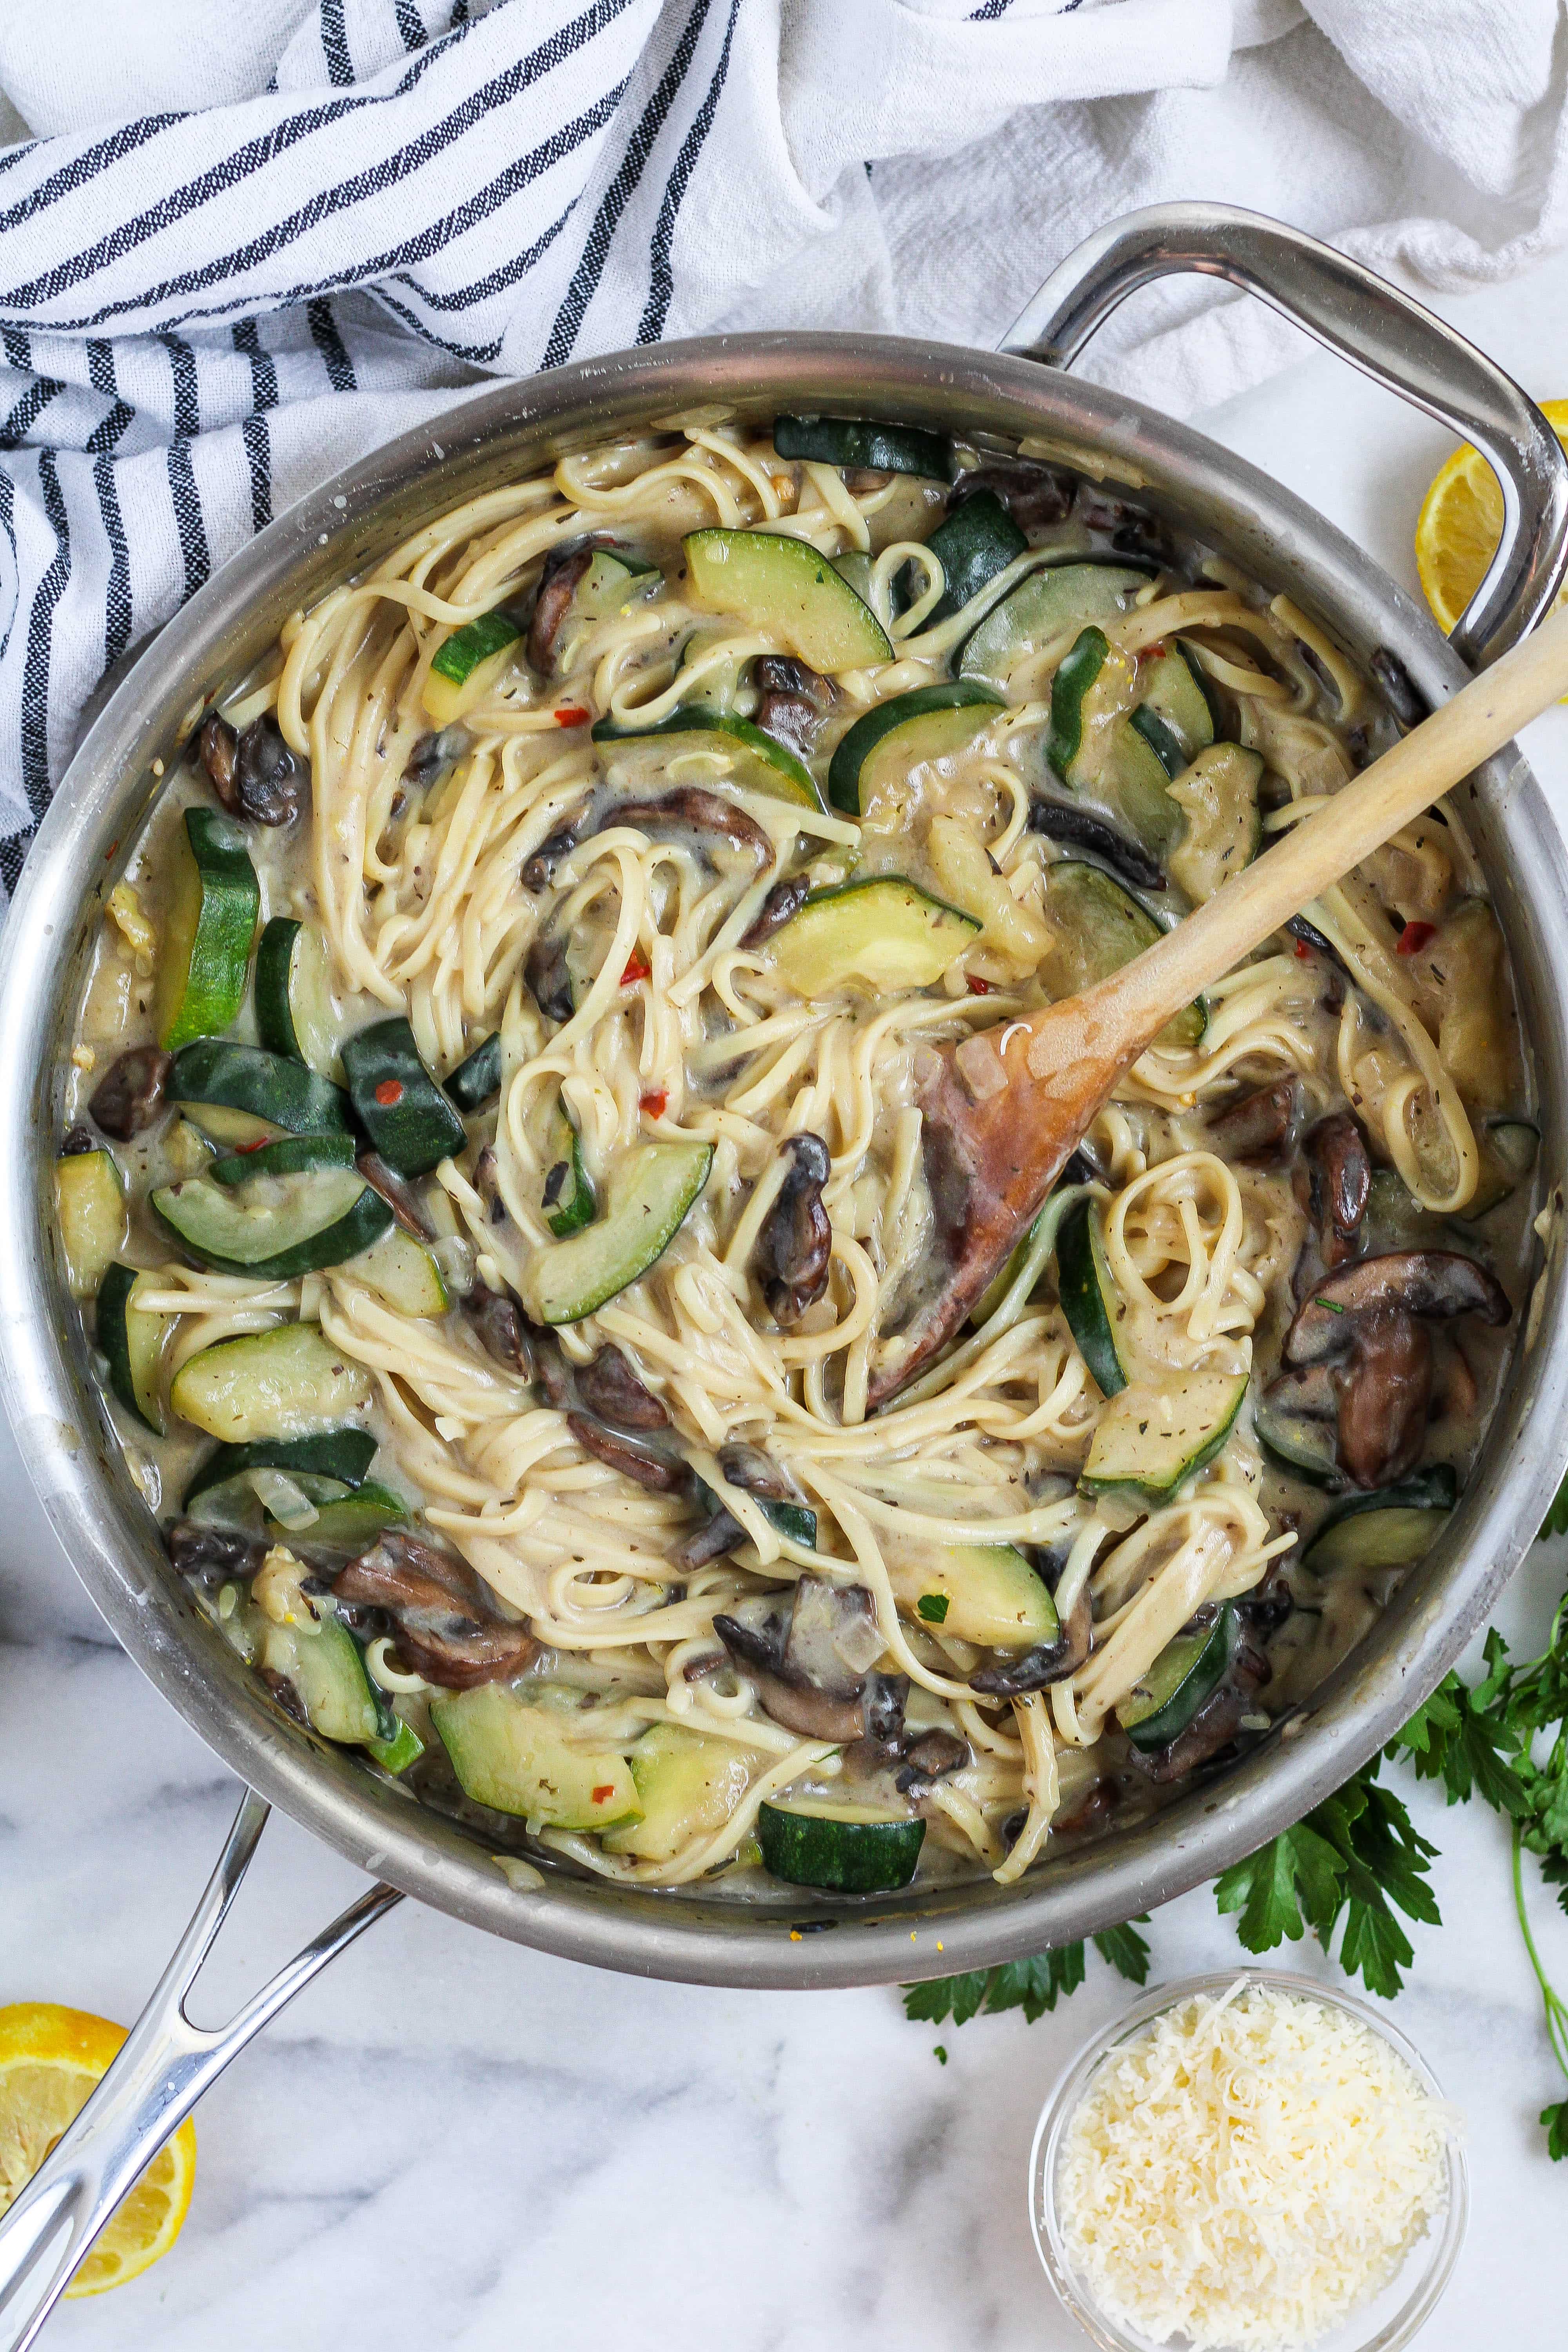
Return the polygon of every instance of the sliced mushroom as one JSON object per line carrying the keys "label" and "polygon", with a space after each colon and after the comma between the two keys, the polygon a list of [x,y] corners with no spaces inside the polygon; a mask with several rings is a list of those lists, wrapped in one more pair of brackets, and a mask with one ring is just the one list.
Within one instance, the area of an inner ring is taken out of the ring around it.
{"label": "sliced mushroom", "polygon": [[58,1154],[61,1159],[91,1153],[99,1148],[97,1142],[90,1130],[84,1125],[78,1123],[67,1129],[61,1139]]}
{"label": "sliced mushroom", "polygon": [[1092,488],[1081,485],[1079,495],[1078,517],[1091,528],[1110,531],[1111,549],[1120,553],[1142,556],[1165,566],[1173,562],[1173,546],[1165,525],[1160,520],[1120,499],[1108,499]]}
{"label": "sliced mushroom", "polygon": [[1362,1488],[1375,1488],[1390,1484],[1415,1467],[1422,1449],[1429,1413],[1433,1379],[1432,1337],[1425,1325],[1397,1307],[1375,1309],[1359,1317],[1350,1360],[1338,1367],[1338,1458],[1342,1470]]}
{"label": "sliced mushroom", "polygon": [[895,1777],[895,1786],[901,1794],[923,1794],[936,1780],[963,1768],[970,1759],[969,1744],[953,1733],[934,1727],[917,1735],[903,1746],[901,1766]]}
{"label": "sliced mushroom", "polygon": [[754,724],[805,758],[813,750],[825,719],[837,703],[837,690],[834,683],[793,656],[759,656],[752,674],[760,697],[754,718]]}
{"label": "sliced mushroom", "polygon": [[1129,839],[1103,819],[1054,797],[1036,795],[1030,802],[1029,828],[1047,838],[1085,851],[1103,864],[1117,878],[1135,889],[1164,890],[1167,878],[1159,865],[1141,845]]}
{"label": "sliced mushroom", "polygon": [[1370,1194],[1372,1172],[1370,1156],[1359,1124],[1349,1111],[1342,1111],[1319,1122],[1305,1138],[1304,1150],[1310,1174],[1312,1209],[1319,1234],[1319,1246],[1325,1266],[1331,1270],[1353,1259]]}
{"label": "sliced mushroom", "polygon": [[91,1118],[103,1132],[119,1140],[127,1141],[155,1120],[163,1111],[174,1056],[154,1045],[131,1048],[118,1057],[94,1092],[88,1105]]}
{"label": "sliced mushroom", "polygon": [[763,1224],[752,1251],[752,1267],[760,1281],[766,1305],[781,1327],[795,1324],[826,1290],[831,1256],[832,1228],[821,1196],[832,1166],[827,1148],[820,1137],[806,1130],[788,1138],[782,1148],[791,1155],[793,1165]]}
{"label": "sliced mushroom", "polygon": [[455,726],[437,731],[427,732],[416,740],[403,772],[403,782],[415,789],[424,789],[436,782],[455,761],[468,746],[469,740],[466,729]]}
{"label": "sliced mushroom", "polygon": [[523,888],[536,896],[552,885],[557,866],[576,848],[590,830],[595,804],[591,797],[580,803],[522,864],[520,877]]}
{"label": "sliced mushroom", "polygon": [[1338,1396],[1332,1364],[1326,1360],[1317,1364],[1280,1375],[1265,1392],[1267,1402],[1283,1413],[1310,1420],[1334,1420],[1338,1411]]}
{"label": "sliced mushroom", "polygon": [[[761,1448],[735,1441],[720,1449],[719,1465],[727,1483],[765,1498],[795,1502],[802,1500],[798,1487]],[[705,1522],[690,1532],[671,1556],[674,1564],[688,1570],[701,1566],[748,1540],[746,1530],[731,1512],[721,1503]]]}
{"label": "sliced mushroom", "polygon": [[798,911],[810,893],[810,883],[805,876],[796,876],[775,884],[766,896],[756,916],[739,943],[742,950],[752,950],[763,944]]}
{"label": "sliced mushroom", "polygon": [[471,1571],[454,1556],[410,1535],[388,1530],[374,1546],[339,1572],[332,1588],[336,1598],[351,1604],[384,1609],[393,1619],[398,1653],[416,1673],[443,1688],[465,1689],[520,1674],[537,1654],[539,1644],[522,1625],[500,1616]]}
{"label": "sliced mushroom", "polygon": [[870,1662],[882,1649],[871,1594],[863,1587],[840,1585],[806,1574],[798,1580],[793,1595],[773,1594],[741,1602],[714,1617],[713,1630],[752,1680],[765,1713],[785,1727],[806,1737],[849,1743],[869,1737],[887,1746],[901,1721],[907,1678],[868,1673]]}
{"label": "sliced mushroom", "polygon": [[1299,1080],[1288,1076],[1237,1098],[1207,1122],[1215,1150],[1233,1161],[1277,1162],[1290,1157],[1303,1112],[1304,1097]]}
{"label": "sliced mushroom", "polygon": [[1362,1259],[1334,1271],[1312,1287],[1287,1333],[1282,1353],[1287,1366],[1301,1367],[1349,1353],[1356,1341],[1356,1319],[1381,1309],[1397,1308],[1411,1316],[1444,1318],[1472,1312],[1491,1327],[1506,1325],[1512,1312],[1508,1297],[1494,1276],[1471,1258],[1455,1252],[1410,1250]]}
{"label": "sliced mushroom", "polygon": [[600,819],[600,829],[621,824],[650,834],[673,830],[704,835],[715,835],[752,855],[760,869],[773,862],[774,847],[765,830],[735,803],[695,786],[681,786],[654,800],[609,802]]}
{"label": "sliced mushroom", "polygon": [[576,1375],[578,1395],[590,1412],[620,1428],[645,1432],[666,1428],[670,1416],[661,1401],[643,1382],[622,1350],[609,1343]]}
{"label": "sliced mushroom", "polygon": [[577,588],[591,565],[594,551],[591,546],[579,546],[574,549],[555,548],[545,558],[527,638],[526,653],[531,667],[543,675],[553,669],[555,641]]}
{"label": "sliced mushroom", "polygon": [[983,490],[994,495],[1026,532],[1061,522],[1070,511],[1075,487],[1071,477],[1050,467],[1018,458],[988,457],[980,466],[962,473],[949,494],[949,511]]}
{"label": "sliced mushroom", "polygon": [[209,1526],[191,1518],[178,1518],[166,1530],[165,1540],[171,1561],[178,1573],[192,1580],[219,1581],[248,1578],[258,1569],[268,1549],[261,1541],[237,1531]]}
{"label": "sliced mushroom", "polygon": [[293,1682],[286,1675],[263,1664],[257,1669],[258,1677],[280,1709],[294,1719],[309,1727],[310,1720],[302,1699]]}
{"label": "sliced mushroom", "polygon": [[434,1230],[426,1214],[423,1203],[410,1182],[373,1150],[359,1153],[355,1165],[360,1175],[393,1211],[398,1225],[411,1237],[425,1244],[434,1238]]}
{"label": "sliced mushroom", "polygon": [[545,930],[531,943],[523,965],[523,978],[539,1008],[546,1018],[559,1024],[569,1021],[575,1010],[571,975],[566,960],[566,941],[561,934]]}
{"label": "sliced mushroom", "polygon": [[689,1466],[680,1458],[639,1444],[584,1413],[574,1410],[567,1412],[567,1425],[578,1444],[586,1452],[630,1479],[650,1493],[678,1494],[689,1481]]}
{"label": "sliced mushroom", "polygon": [[285,740],[275,719],[268,712],[257,719],[239,735],[215,711],[205,722],[198,740],[202,764],[221,803],[229,813],[273,827],[289,822],[299,812],[303,784],[302,766]]}
{"label": "sliced mushroom", "polygon": [[488,1354],[496,1361],[531,1381],[534,1376],[533,1357],[524,1320],[515,1304],[503,1295],[481,1286],[470,1292],[463,1302],[464,1313]]}
{"label": "sliced mushroom", "polygon": [[1074,1806],[1054,1817],[1051,1825],[1053,1838],[1082,1835],[1107,1824],[1116,1811],[1116,1791],[1113,1784],[1104,1780],[1096,1780],[1090,1783]]}

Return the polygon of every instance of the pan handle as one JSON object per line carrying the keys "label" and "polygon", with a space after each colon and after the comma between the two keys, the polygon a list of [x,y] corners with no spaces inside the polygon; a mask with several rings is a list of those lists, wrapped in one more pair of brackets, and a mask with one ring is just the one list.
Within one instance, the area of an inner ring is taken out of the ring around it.
{"label": "pan handle", "polygon": [[1182,271],[1218,278],[1263,299],[1331,351],[1479,446],[1498,477],[1504,509],[1500,545],[1487,574],[1449,637],[1455,652],[1479,668],[1518,642],[1549,610],[1568,563],[1568,459],[1539,409],[1500,368],[1436,315],[1354,260],[1296,228],[1238,207],[1178,201],[1136,211],[1089,236],[1056,268],[1002,340],[1002,350],[1065,369],[1123,298],[1157,278]]}
{"label": "pan handle", "polygon": [[268,1804],[247,1790],[205,1893],[154,1992],[89,2100],[0,2221],[0,2344],[6,2352],[26,2352],[101,2227],[143,2168],[236,2055],[321,1969],[403,1897],[397,1889],[376,1884],[291,1959],[220,2029],[197,2029],[186,2017],[184,2004],[229,1910],[268,1816]]}

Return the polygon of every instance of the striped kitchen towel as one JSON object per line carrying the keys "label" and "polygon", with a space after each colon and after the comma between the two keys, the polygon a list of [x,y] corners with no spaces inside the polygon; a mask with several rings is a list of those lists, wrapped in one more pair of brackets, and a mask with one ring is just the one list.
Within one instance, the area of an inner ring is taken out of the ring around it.
{"label": "striped kitchen towel", "polygon": [[[0,89],[17,120],[0,172],[0,905],[102,680],[253,532],[324,474],[492,373],[521,374],[587,353],[718,327],[829,325],[992,341],[1055,260],[1100,219],[1155,196],[1207,193],[1279,213],[1448,284],[1513,269],[1563,241],[1562,83],[1552,63],[1557,0],[52,0],[0,12]],[[1278,364],[1286,346],[1265,313],[1149,335],[1193,309],[1190,288],[1112,325],[1103,362],[1168,405],[1191,408]]]}

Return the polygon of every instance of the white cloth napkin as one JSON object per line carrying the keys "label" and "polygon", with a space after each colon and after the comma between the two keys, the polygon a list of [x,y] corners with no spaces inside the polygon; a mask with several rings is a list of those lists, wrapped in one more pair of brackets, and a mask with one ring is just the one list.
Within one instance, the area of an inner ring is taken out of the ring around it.
{"label": "white cloth napkin", "polygon": [[[1426,285],[1454,288],[1525,268],[1568,236],[1561,0],[56,0],[0,13],[0,87],[22,121],[0,166],[0,882],[7,892],[102,675],[167,618],[247,536],[323,475],[489,373],[521,374],[584,353],[722,327],[818,324],[991,343],[1054,263],[1101,220],[1157,197],[1209,196],[1281,214]],[[1178,414],[1223,397],[1290,355],[1290,332],[1265,310],[1183,285],[1129,304],[1097,344],[1091,367]]]}

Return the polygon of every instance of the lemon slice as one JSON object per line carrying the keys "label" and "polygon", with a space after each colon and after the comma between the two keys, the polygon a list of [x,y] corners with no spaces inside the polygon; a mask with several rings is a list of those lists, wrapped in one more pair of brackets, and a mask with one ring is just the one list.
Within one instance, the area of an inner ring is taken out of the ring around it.
{"label": "lemon slice", "polygon": [[[1500,489],[1489,464],[1475,447],[1463,444],[1441,468],[1429,488],[1415,528],[1415,549],[1420,583],[1433,614],[1446,633],[1451,631],[1483,578],[1500,541],[1503,511]],[[1564,445],[1568,446],[1568,400],[1542,403],[1542,413]],[[1566,586],[1555,600],[1560,607],[1568,596]]]}
{"label": "lemon slice", "polygon": [[[5,2212],[84,2105],[126,2039],[126,2029],[92,2014],[49,2003],[21,2003],[0,2009],[0,2215]],[[181,2231],[190,2200],[195,2164],[195,2135],[189,2118],[146,2168],[115,2210],[79,2267],[66,2294],[74,2297],[100,2293],[138,2275],[168,2251]]]}

